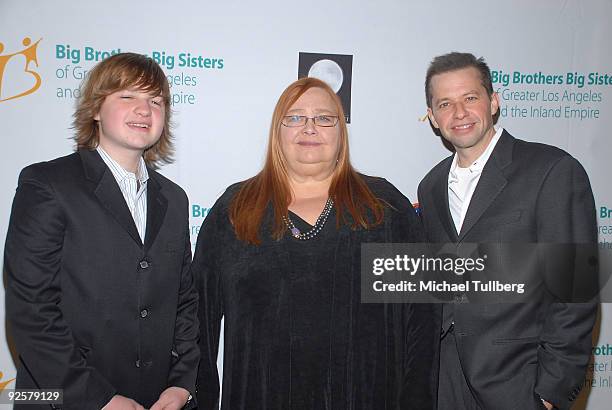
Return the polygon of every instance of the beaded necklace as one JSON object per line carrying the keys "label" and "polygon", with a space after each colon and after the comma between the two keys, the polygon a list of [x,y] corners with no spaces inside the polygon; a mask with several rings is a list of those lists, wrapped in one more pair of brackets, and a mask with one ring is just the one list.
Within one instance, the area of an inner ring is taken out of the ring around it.
{"label": "beaded necklace", "polygon": [[307,232],[303,233],[296,227],[291,219],[287,216],[283,216],[283,221],[287,226],[291,233],[294,238],[301,240],[308,240],[314,238],[321,230],[325,224],[328,217],[333,207],[333,201],[330,196],[327,200],[322,212],[317,219],[313,227]]}

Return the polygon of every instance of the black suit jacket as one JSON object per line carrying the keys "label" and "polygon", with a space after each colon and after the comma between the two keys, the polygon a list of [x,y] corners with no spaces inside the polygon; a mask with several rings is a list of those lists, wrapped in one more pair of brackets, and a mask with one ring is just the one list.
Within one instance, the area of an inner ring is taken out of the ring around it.
{"label": "black suit jacket", "polygon": [[[461,231],[457,233],[449,210],[448,193],[448,176],[453,157],[448,157],[432,169],[419,185],[418,195],[427,237],[430,242],[597,243],[595,207],[588,177],[579,163],[567,153],[555,147],[519,140],[504,131],[485,166],[469,206]],[[596,315],[596,303],[578,304],[557,303],[550,294],[545,294],[538,302],[521,304],[452,304],[455,334],[459,354],[464,374],[482,408],[499,410],[537,408],[538,400],[534,392],[562,409],[568,409],[580,390],[591,351],[591,334]]]}
{"label": "black suit jacket", "polygon": [[197,295],[188,271],[191,255],[188,227],[188,200],[182,188],[150,169],[147,190],[147,228],[143,245],[116,180],[97,152],[83,150],[62,158],[26,167],[21,173],[12,211],[5,248],[5,266],[7,274],[6,314],[19,356],[16,388],[64,388],[64,405],[60,408],[84,410],[102,408],[116,393],[129,397],[149,408],[167,386],[180,386],[195,394],[194,388],[198,361]]}

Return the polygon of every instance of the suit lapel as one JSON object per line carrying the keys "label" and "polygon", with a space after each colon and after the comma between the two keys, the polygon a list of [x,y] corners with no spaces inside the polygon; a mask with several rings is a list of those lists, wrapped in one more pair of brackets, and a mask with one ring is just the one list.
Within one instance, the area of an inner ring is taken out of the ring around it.
{"label": "suit lapel", "polygon": [[441,173],[438,177],[433,192],[433,197],[437,212],[450,240],[457,241],[458,237],[458,234],[449,209],[448,188],[448,175],[453,158],[452,156],[446,160],[445,166],[441,168]]}
{"label": "suit lapel", "polygon": [[167,198],[162,193],[155,172],[149,169],[149,179],[147,183],[147,218],[145,240],[144,246],[146,250],[150,249],[155,240],[156,237],[164,220],[167,209]]}
{"label": "suit lapel", "polygon": [[507,180],[502,170],[512,162],[512,153],[514,138],[504,130],[483,170],[480,178],[470,202],[459,236],[459,241],[463,240],[484,213],[507,184]]}
{"label": "suit lapel", "polygon": [[125,229],[135,242],[137,242],[142,248],[142,242],[132,216],[115,178],[102,159],[99,155],[97,151],[80,150],[79,152],[84,168],[86,178],[94,183],[93,193],[101,203],[121,226]]}

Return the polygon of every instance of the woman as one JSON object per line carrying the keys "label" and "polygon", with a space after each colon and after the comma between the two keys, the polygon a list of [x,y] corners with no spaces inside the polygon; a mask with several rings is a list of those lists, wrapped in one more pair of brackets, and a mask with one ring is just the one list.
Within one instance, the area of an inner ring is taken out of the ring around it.
{"label": "woman", "polygon": [[420,224],[407,198],[385,180],[357,174],[350,164],[347,129],[340,100],[324,82],[309,77],[293,82],[281,95],[273,114],[266,161],[263,170],[253,178],[230,187],[217,202],[205,220],[199,235],[192,268],[200,294],[201,354],[198,383],[198,403],[200,410],[218,407],[219,389],[216,361],[221,318],[225,317],[222,409],[397,409],[432,409],[432,371],[438,334],[434,309],[427,305],[360,304],[360,244],[368,242],[421,242],[423,238]]}

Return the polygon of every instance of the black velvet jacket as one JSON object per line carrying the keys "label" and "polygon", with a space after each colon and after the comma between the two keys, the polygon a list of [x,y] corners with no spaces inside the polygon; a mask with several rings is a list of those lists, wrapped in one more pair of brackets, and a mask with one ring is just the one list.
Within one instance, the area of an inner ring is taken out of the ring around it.
{"label": "black velvet jacket", "polygon": [[[360,300],[360,244],[368,242],[422,242],[424,238],[421,224],[408,199],[384,179],[364,176],[373,193],[387,204],[383,223],[368,230],[336,225],[336,214],[332,211],[324,228],[316,237],[306,242],[298,241],[288,233],[279,242],[264,232],[260,246],[249,245],[237,239],[228,218],[228,206],[240,185],[231,186],[216,203],[202,225],[192,266],[200,297],[199,317],[201,330],[200,346],[202,357],[198,374],[197,398],[200,409],[216,409],[219,403],[219,386],[216,362],[218,352],[221,320],[224,316],[222,409],[432,409],[434,404],[440,321],[438,307],[424,304],[362,304]],[[291,213],[295,225],[307,229],[308,225]]]}

